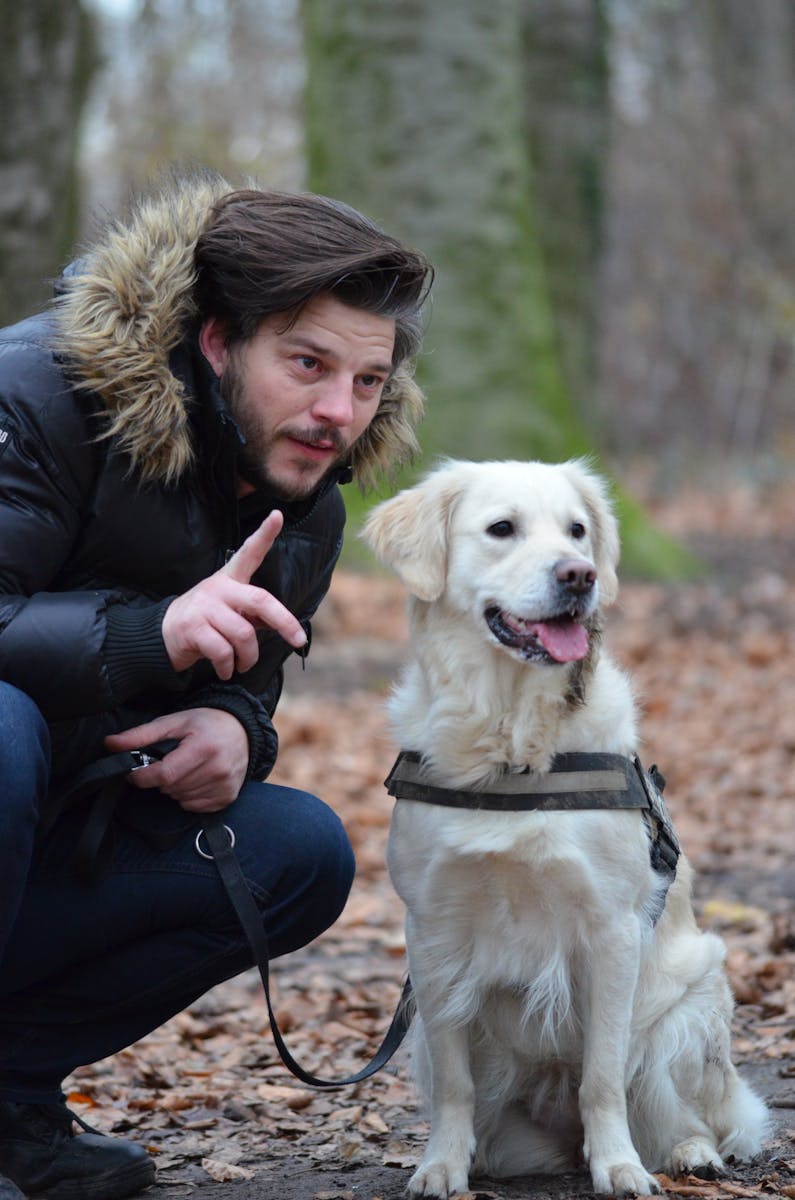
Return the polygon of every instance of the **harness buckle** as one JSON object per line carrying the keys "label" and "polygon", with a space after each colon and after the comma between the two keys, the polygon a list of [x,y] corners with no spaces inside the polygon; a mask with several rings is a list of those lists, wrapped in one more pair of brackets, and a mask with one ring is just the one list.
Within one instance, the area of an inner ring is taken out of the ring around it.
{"label": "harness buckle", "polygon": [[653,869],[675,873],[681,850],[677,835],[663,798],[662,789],[665,785],[664,778],[654,765],[648,772],[643,768],[638,757],[634,756],[633,761],[649,805],[649,816],[654,823],[655,828],[652,836],[651,861]]}

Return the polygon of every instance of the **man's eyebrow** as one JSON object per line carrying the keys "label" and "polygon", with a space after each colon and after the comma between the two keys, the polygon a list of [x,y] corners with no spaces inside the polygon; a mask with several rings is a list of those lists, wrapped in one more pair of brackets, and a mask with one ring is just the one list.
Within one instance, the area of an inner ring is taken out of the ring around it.
{"label": "man's eyebrow", "polygon": [[[318,358],[335,360],[339,357],[331,348],[316,340],[310,335],[287,332],[283,338],[283,343],[288,349],[304,351]],[[390,375],[394,368],[391,361],[385,363],[379,360],[370,364],[359,374],[364,374],[369,372]]]}

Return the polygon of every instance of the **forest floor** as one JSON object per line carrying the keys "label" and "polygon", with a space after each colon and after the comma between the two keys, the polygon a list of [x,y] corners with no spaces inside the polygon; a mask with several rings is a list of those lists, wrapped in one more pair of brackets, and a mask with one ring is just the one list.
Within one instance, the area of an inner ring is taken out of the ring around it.
{"label": "forest floor", "polygon": [[[728,948],[728,970],[737,1001],[734,1035],[735,1061],[770,1103],[775,1130],[762,1160],[715,1182],[693,1178],[662,1182],[673,1195],[706,1198],[795,1196],[795,871],[792,860],[795,794],[795,479],[774,484],[690,489],[651,504],[657,521],[697,550],[708,569],[702,582],[674,587],[625,582],[617,607],[607,616],[606,643],[634,679],[643,711],[643,760],[658,762],[667,779],[666,797],[684,847],[697,870],[696,903],[700,924],[723,935]],[[159,1183],[146,1195],[161,1200],[398,1200],[421,1153],[427,1127],[415,1100],[405,1047],[380,1076],[332,1094],[312,1091],[288,1076],[274,1051],[257,975],[250,972],[216,989],[155,1033],[116,1057],[76,1072],[69,1082],[71,1105],[95,1126],[142,1140],[156,1157]],[[396,752],[384,724],[383,699],[407,652],[402,588],[387,578],[339,572],[320,616],[306,672],[291,670],[277,720],[282,750],[273,780],[315,791],[341,813],[356,851],[359,871],[342,920],[313,945],[273,966],[273,987],[279,1021],[299,1062],[323,1076],[356,1071],[376,1047],[397,1001],[405,968],[401,908],[385,874],[384,855],[391,803],[382,784]],[[473,1195],[493,1200],[533,1197],[549,1200],[592,1194],[585,1175],[473,1184]]]}

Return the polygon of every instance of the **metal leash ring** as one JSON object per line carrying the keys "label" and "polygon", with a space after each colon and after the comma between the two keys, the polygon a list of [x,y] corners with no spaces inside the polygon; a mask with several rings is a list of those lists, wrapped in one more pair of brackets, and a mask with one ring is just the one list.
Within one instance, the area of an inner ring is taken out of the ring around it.
{"label": "metal leash ring", "polygon": [[[214,855],[202,849],[200,842],[204,830],[200,829],[196,835],[195,844],[196,850],[201,857],[210,861],[214,861]],[[223,829],[228,833],[230,840],[230,849],[234,848],[236,840],[234,830],[227,825],[223,825]]]}

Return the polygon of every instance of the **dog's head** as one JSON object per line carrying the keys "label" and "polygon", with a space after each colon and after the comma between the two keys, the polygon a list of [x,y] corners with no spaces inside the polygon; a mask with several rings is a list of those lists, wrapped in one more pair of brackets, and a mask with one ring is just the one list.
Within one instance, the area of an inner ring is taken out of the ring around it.
{"label": "dog's head", "polygon": [[599,607],[612,603],[617,593],[618,529],[603,481],[578,460],[556,465],[533,462],[448,462],[431,473],[424,481],[376,507],[369,516],[362,536],[379,559],[396,571],[412,595],[429,604],[440,600],[462,617],[476,623],[493,643],[522,661],[565,663],[585,658],[588,651],[588,630]]}

